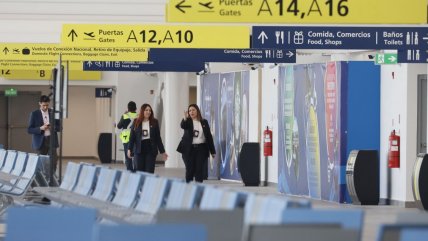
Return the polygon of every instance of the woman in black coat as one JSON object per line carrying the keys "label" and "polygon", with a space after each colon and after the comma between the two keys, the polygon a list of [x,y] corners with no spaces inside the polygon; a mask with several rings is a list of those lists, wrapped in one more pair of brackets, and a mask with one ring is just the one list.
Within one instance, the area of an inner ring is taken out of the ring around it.
{"label": "woman in black coat", "polygon": [[162,155],[162,159],[165,160],[169,157],[165,152],[164,146],[160,134],[160,128],[157,119],[154,118],[152,109],[149,104],[143,104],[140,109],[140,112],[138,116],[134,121],[133,125],[131,129],[130,139],[128,147],[128,158],[134,156],[134,165],[137,171],[142,171],[152,173],[154,173],[156,157],[159,151]]}
{"label": "woman in black coat", "polygon": [[208,122],[207,120],[202,118],[199,107],[195,104],[190,104],[188,110],[184,112],[184,117],[181,123],[181,128],[185,130],[181,141],[177,149],[178,152],[182,153],[186,168],[186,182],[191,182],[194,178],[196,182],[203,182],[204,175],[210,153],[214,159],[216,154],[213,139]]}

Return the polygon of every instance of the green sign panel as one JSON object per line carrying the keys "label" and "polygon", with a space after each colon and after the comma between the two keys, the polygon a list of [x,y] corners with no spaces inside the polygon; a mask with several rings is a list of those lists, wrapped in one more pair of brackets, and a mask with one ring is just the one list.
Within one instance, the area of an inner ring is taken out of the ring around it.
{"label": "green sign panel", "polygon": [[376,58],[375,60],[376,64],[397,64],[397,54],[395,53],[386,53],[382,54],[376,54]]}
{"label": "green sign panel", "polygon": [[7,88],[9,89],[5,89],[5,96],[17,96],[17,89],[13,88]]}

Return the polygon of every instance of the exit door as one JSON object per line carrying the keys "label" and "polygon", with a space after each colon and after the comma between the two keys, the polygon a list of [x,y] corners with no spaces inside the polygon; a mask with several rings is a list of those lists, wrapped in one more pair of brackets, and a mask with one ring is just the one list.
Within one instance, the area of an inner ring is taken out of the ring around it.
{"label": "exit door", "polygon": [[38,103],[41,93],[42,92],[28,92],[24,91],[20,92],[18,90],[18,95],[9,97],[4,96],[4,93],[0,93],[0,113],[3,113],[0,116],[0,144],[3,144],[5,149],[16,150],[26,152],[34,152],[31,147],[31,135],[27,133],[27,130],[30,113],[39,107]]}
{"label": "exit door", "polygon": [[418,113],[417,136],[417,152],[420,153],[426,153],[427,151],[427,105],[428,107],[427,100],[427,75],[418,75]]}

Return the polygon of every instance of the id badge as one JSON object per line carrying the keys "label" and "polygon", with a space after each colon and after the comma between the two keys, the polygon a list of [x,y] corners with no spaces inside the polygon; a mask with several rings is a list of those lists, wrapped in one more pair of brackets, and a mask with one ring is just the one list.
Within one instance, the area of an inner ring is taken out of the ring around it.
{"label": "id badge", "polygon": [[143,129],[142,133],[143,137],[147,137],[148,135],[148,130]]}

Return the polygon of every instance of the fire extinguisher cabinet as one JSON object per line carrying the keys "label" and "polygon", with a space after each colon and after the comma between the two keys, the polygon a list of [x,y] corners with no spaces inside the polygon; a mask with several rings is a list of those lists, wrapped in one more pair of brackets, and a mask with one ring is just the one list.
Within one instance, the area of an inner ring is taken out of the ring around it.
{"label": "fire extinguisher cabinet", "polygon": [[423,210],[428,210],[428,154],[419,154],[414,165],[414,168],[412,178],[412,187],[414,199],[417,207]]}
{"label": "fire extinguisher cabinet", "polygon": [[346,179],[348,191],[352,200],[352,204],[365,205],[378,205],[380,193],[379,188],[380,184],[379,169],[379,163],[378,152],[375,150],[352,150],[349,155],[347,162],[346,169]]}

